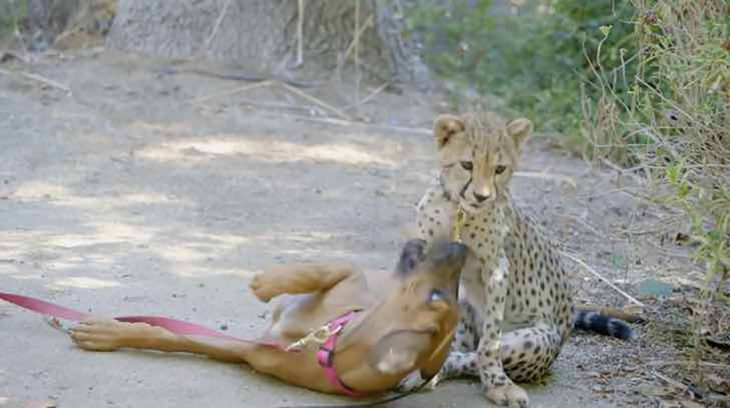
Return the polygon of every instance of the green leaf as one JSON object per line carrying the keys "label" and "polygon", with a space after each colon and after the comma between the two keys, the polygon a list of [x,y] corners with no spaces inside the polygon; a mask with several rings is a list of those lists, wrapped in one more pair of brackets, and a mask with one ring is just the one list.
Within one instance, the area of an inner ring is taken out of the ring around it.
{"label": "green leaf", "polygon": [[622,255],[617,254],[613,254],[615,255],[612,255],[612,262],[614,266],[616,269],[620,269],[622,268],[624,259]]}
{"label": "green leaf", "polygon": [[603,25],[599,27],[600,32],[604,35],[604,38],[608,37],[609,33],[610,34],[612,27],[612,25]]}
{"label": "green leaf", "polygon": [[673,285],[654,279],[645,279],[641,284],[639,289],[639,293],[646,296],[667,297],[671,295],[674,289]]}

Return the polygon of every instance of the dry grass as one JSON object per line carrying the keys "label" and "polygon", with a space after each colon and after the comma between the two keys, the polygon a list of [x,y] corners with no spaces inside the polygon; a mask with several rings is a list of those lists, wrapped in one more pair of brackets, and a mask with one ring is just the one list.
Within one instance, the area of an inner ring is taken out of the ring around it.
{"label": "dry grass", "polygon": [[[723,292],[730,269],[730,8],[725,0],[632,0],[636,8],[635,25],[638,52],[634,55],[622,55],[620,67],[592,66],[594,79],[586,85],[598,87],[602,93],[596,100],[583,99],[584,131],[592,146],[594,160],[610,160],[644,172],[647,192],[654,199],[680,208],[686,230],[696,247],[693,260],[706,271],[702,301],[703,309],[708,310],[713,302],[727,302],[727,295]],[[698,362],[706,345],[700,329],[707,314],[700,312],[695,320],[696,332],[694,343]],[[627,64],[637,64],[638,75],[632,78],[625,76]],[[619,85],[628,85],[631,92],[627,95],[618,95],[615,91]],[[602,27],[607,39],[610,27]]]}

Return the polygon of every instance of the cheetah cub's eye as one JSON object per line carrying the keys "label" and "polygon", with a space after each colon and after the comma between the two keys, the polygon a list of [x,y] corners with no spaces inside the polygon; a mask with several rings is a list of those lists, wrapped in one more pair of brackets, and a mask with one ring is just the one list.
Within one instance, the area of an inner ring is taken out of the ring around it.
{"label": "cheetah cub's eye", "polygon": [[497,165],[495,169],[495,173],[498,175],[504,173],[505,169],[506,171],[506,166],[502,165]]}
{"label": "cheetah cub's eye", "polygon": [[470,171],[473,169],[473,163],[468,161],[464,161],[460,162],[460,164],[463,169]]}

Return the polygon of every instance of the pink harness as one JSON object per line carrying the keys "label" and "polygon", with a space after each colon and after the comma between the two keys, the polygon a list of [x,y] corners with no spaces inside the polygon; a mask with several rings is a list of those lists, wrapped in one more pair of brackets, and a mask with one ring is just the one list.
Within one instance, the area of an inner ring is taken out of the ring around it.
{"label": "pink harness", "polygon": [[[113,318],[118,321],[132,323],[144,323],[162,328],[179,335],[196,335],[219,338],[228,340],[261,345],[275,348],[287,352],[287,346],[276,342],[263,342],[238,338],[203,326],[175,319],[155,316],[124,316]],[[333,334],[326,339],[317,352],[317,361],[322,366],[325,376],[330,383],[337,387],[339,392],[350,397],[362,397],[366,395],[353,390],[343,383],[336,372],[334,365],[334,352],[338,335],[355,314],[351,311],[327,323],[328,327]],[[35,298],[8,293],[0,292],[0,299],[7,301],[21,307],[47,316],[74,321],[83,320],[93,316]]]}
{"label": "pink harness", "polygon": [[351,311],[329,322],[327,325],[329,329],[333,334],[321,345],[317,353],[317,360],[324,370],[324,374],[328,381],[337,387],[340,392],[351,397],[363,397],[365,394],[353,390],[341,381],[334,367],[334,355],[336,343],[339,334],[346,325],[352,318],[355,313]]}

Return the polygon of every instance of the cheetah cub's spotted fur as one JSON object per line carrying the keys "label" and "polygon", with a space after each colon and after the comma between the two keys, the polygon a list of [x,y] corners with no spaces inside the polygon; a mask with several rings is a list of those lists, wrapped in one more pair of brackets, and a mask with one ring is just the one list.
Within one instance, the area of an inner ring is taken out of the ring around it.
{"label": "cheetah cub's spotted fur", "polygon": [[574,326],[626,338],[632,335],[627,323],[590,312],[581,312],[575,316],[566,272],[554,246],[541,232],[536,223],[513,204],[508,191],[508,183],[515,169],[522,144],[532,129],[532,123],[525,118],[506,122],[493,113],[478,113],[459,116],[442,115],[434,122],[434,135],[439,153],[441,171],[438,179],[421,200],[417,209],[417,220],[421,237],[427,240],[449,233],[457,206],[461,206],[467,214],[460,234],[465,244],[470,250],[462,274],[462,317],[450,355],[439,374],[440,379],[467,376],[479,377],[485,389],[486,397],[497,404],[522,407],[527,405],[528,397],[525,391],[513,382],[531,381],[544,375],[558,355]]}

